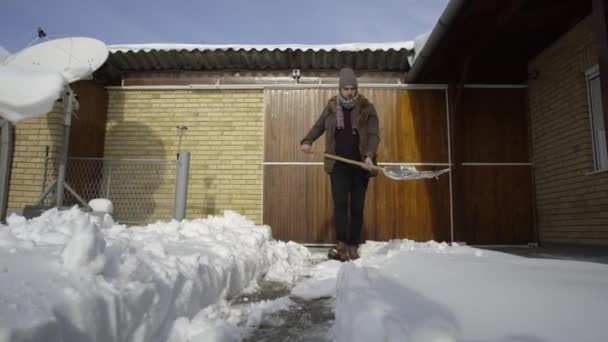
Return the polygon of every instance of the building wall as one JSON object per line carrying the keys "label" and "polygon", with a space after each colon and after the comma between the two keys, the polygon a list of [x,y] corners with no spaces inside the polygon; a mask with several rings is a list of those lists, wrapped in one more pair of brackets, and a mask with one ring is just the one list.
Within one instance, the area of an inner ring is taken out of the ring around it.
{"label": "building wall", "polygon": [[585,71],[597,63],[598,52],[592,29],[591,17],[588,17],[531,61],[528,66],[530,75],[538,73],[536,78],[532,77],[529,81],[529,103],[535,172],[538,228],[541,242],[556,242],[598,244],[608,244],[608,172],[590,174],[593,170],[592,143]]}
{"label": "building wall", "polygon": [[[150,158],[175,160],[178,151],[179,137],[175,126],[184,125],[188,127],[182,139],[182,149],[191,151],[191,159],[187,208],[187,218],[197,218],[212,214],[222,214],[224,210],[234,210],[259,223],[262,219],[263,108],[263,90],[134,90],[114,89],[109,91],[105,149],[105,157],[116,158]],[[168,187],[172,187],[174,180],[170,178]]]}
{"label": "building wall", "polygon": [[[49,114],[20,121],[15,125],[14,136],[14,148],[12,158],[9,186],[8,207],[10,211],[18,211],[26,205],[32,205],[38,200],[43,190],[44,166],[47,147],[49,158],[57,158],[61,146],[62,134],[63,105],[58,102]],[[56,170],[53,169],[54,165],[49,164],[49,177],[55,179]]]}

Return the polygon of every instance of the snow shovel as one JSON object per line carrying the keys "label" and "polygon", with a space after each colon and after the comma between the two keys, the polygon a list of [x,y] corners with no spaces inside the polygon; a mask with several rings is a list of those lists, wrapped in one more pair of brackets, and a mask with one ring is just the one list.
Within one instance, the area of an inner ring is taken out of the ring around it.
{"label": "snow shovel", "polygon": [[[375,170],[380,171],[388,178],[396,180],[411,180],[431,178],[437,178],[441,175],[448,172],[450,168],[434,171],[418,171],[415,166],[405,165],[394,165],[382,167],[375,165],[371,167]],[[368,165],[363,162],[349,159],[326,153],[322,153],[325,157],[350,164],[363,167]]]}

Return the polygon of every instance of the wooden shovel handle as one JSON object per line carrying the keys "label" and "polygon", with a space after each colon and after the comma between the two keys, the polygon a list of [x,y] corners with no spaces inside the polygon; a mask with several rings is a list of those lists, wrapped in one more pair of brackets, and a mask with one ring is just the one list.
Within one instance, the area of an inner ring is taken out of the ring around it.
{"label": "wooden shovel handle", "polygon": [[[364,167],[369,167],[366,163],[359,161],[349,159],[331,154],[325,153],[323,153],[324,156],[328,158],[344,162],[350,164],[359,166]],[[384,172],[384,168],[379,166],[374,165],[370,168],[380,171]]]}

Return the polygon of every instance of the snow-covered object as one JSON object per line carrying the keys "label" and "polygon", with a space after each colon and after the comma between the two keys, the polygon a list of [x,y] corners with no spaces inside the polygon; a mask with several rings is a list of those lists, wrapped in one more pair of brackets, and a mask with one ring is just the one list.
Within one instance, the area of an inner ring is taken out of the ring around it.
{"label": "snow-covered object", "polygon": [[13,66],[8,66],[0,64],[0,116],[14,122],[30,117],[34,117],[51,111],[56,100],[60,98],[64,85],[64,81],[59,73],[44,71],[36,71]]}
{"label": "snow-covered object", "polygon": [[113,204],[109,199],[101,198],[97,198],[90,200],[88,204],[92,209],[95,212],[112,214],[113,212]]}
{"label": "snow-covered object", "polygon": [[102,42],[96,39],[81,37],[71,37],[48,41],[28,47],[3,59],[0,63],[0,116],[14,122],[30,117],[39,116],[50,112],[54,104],[60,97],[64,87],[91,74],[103,64],[107,58],[109,53],[107,46]]}
{"label": "snow-covered object", "polygon": [[59,73],[64,79],[66,84],[71,83],[91,74],[101,66],[106,60],[109,54],[108,47],[102,42],[96,39],[85,37],[70,37],[46,41],[26,48],[14,54],[3,62],[7,66],[18,67],[34,71],[53,73]]}

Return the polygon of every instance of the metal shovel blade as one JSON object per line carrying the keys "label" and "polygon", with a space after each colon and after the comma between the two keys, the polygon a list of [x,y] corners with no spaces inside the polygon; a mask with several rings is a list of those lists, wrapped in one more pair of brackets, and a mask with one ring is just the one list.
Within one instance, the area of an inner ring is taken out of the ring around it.
{"label": "metal shovel blade", "polygon": [[415,166],[403,165],[392,165],[390,166],[385,166],[383,169],[384,174],[389,178],[396,180],[408,180],[423,179],[436,178],[441,175],[449,171],[449,168],[433,171],[421,171],[417,170]]}
{"label": "metal shovel blade", "polygon": [[[449,171],[449,168],[435,171],[418,171],[415,166],[407,165],[392,165],[383,167],[374,165],[372,168],[379,171],[381,170],[388,178],[396,180],[410,180],[430,178],[435,178]],[[327,158],[328,158],[363,167],[367,167],[366,164],[360,161],[353,160],[327,153],[322,154]]]}

